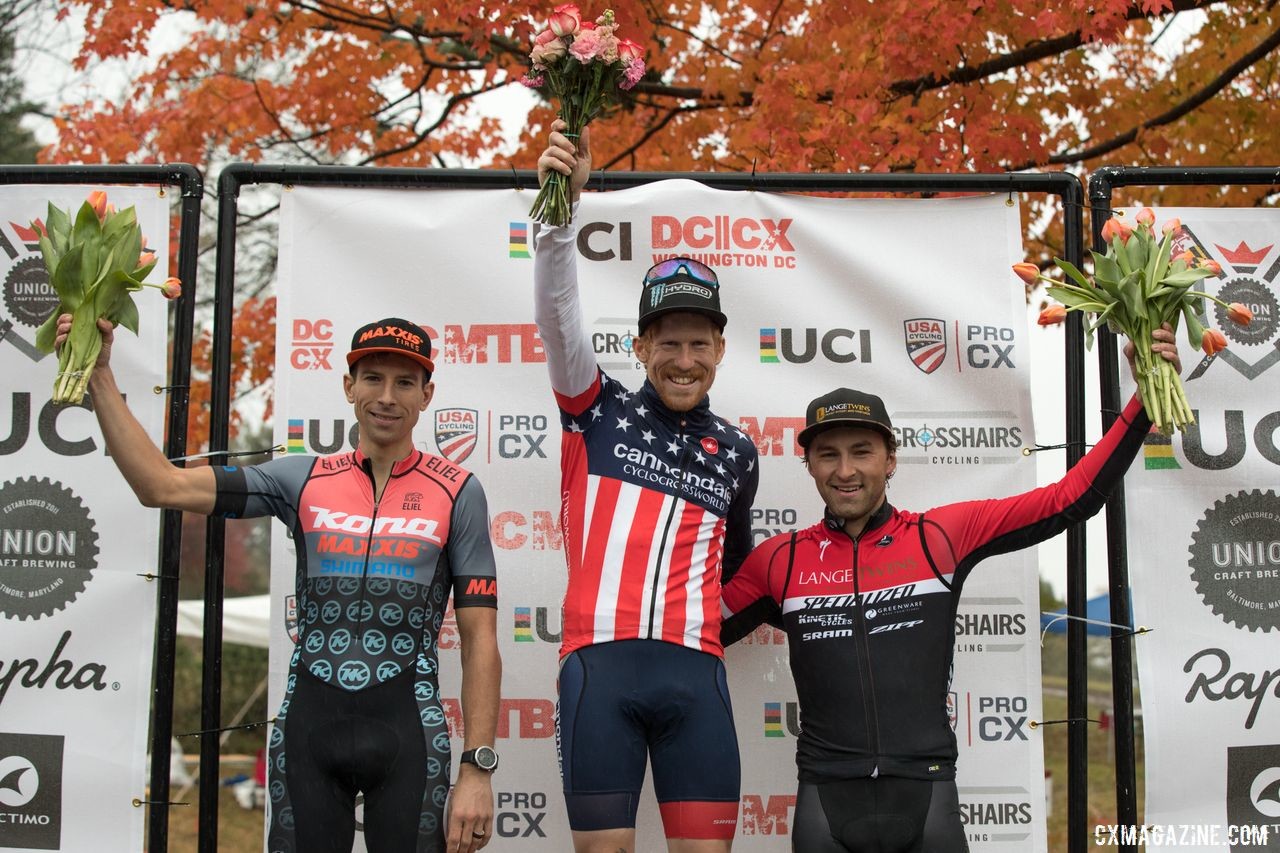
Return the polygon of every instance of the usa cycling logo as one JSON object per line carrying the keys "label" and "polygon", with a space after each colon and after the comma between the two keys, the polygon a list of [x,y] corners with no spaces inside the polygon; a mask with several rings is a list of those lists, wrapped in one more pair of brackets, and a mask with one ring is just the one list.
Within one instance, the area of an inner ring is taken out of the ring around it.
{"label": "usa cycling logo", "polygon": [[477,445],[479,413],[476,409],[458,408],[438,409],[435,414],[435,440],[441,455],[455,464],[460,464],[469,457]]}
{"label": "usa cycling logo", "polygon": [[944,321],[934,318],[915,318],[904,321],[904,334],[906,351],[913,364],[925,374],[931,374],[945,362],[947,354],[947,341]]}

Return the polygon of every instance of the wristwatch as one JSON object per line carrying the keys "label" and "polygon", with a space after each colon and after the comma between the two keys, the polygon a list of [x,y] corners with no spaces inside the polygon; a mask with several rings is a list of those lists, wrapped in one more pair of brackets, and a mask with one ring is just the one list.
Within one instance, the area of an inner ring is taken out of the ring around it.
{"label": "wristwatch", "polygon": [[489,746],[481,746],[474,749],[463,752],[459,759],[460,763],[471,764],[484,772],[491,773],[498,767],[499,759],[495,750]]}

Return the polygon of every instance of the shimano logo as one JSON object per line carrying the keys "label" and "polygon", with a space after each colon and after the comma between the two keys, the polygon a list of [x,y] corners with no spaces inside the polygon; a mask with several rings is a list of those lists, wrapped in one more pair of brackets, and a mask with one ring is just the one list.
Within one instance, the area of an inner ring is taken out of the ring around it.
{"label": "shimano logo", "polygon": [[442,544],[442,540],[436,533],[438,522],[432,519],[418,518],[377,517],[373,518],[328,509],[323,507],[309,506],[308,509],[314,514],[313,529],[337,531],[359,534],[392,535],[409,536],[426,540],[438,544]]}

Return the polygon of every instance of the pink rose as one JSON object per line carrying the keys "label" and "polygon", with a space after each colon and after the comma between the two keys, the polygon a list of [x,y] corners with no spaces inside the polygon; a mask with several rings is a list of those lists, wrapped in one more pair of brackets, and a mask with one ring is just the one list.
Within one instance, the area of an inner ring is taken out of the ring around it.
{"label": "pink rose", "polygon": [[555,8],[549,20],[549,27],[558,36],[573,35],[578,32],[582,22],[580,10],[575,4],[563,4]]}
{"label": "pink rose", "polygon": [[558,37],[554,31],[550,29],[546,29],[536,35],[534,39],[534,45],[545,45],[558,38]]}
{"label": "pink rose", "polygon": [[542,68],[554,63],[564,56],[566,52],[566,46],[557,38],[546,44],[536,45],[531,52],[530,57],[535,69]]}
{"label": "pink rose", "polygon": [[599,36],[595,30],[583,30],[578,33],[569,51],[580,63],[587,64],[601,53],[603,45]]}

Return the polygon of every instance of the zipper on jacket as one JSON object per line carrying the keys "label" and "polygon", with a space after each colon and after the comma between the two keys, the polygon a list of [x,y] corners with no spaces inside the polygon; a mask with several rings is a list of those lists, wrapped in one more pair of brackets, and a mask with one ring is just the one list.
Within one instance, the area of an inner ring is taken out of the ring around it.
{"label": "zipper on jacket", "polygon": [[376,527],[379,505],[380,501],[377,496],[376,482],[373,477],[371,461],[366,458],[366,465],[361,467],[369,478],[373,497],[372,506],[372,512],[360,582],[360,596],[357,617],[355,641],[358,645],[362,642],[362,638],[367,589],[367,575]]}
{"label": "zipper on jacket", "polygon": [[[655,614],[661,563],[667,548],[667,540],[671,525],[676,510],[676,502],[673,501],[663,528],[662,536],[656,562],[654,566],[654,578],[651,590],[650,613],[648,624],[647,638],[653,639]],[[682,446],[678,479],[678,492],[676,499],[683,499],[684,479],[689,452],[689,446],[686,440],[684,431],[687,421],[682,417],[679,421],[679,436]]]}
{"label": "zipper on jacket", "polygon": [[864,692],[864,706],[870,737],[870,745],[873,749],[876,764],[871,775],[873,779],[878,776],[878,761],[880,754],[880,745],[878,719],[870,653],[869,636],[866,630],[865,611],[861,597],[859,578],[859,544],[865,529],[856,536],[850,537],[853,547],[853,561],[852,566],[856,604],[854,610],[854,617],[858,634],[861,639],[861,648],[859,652],[859,665],[865,664],[865,676],[867,688]]}

